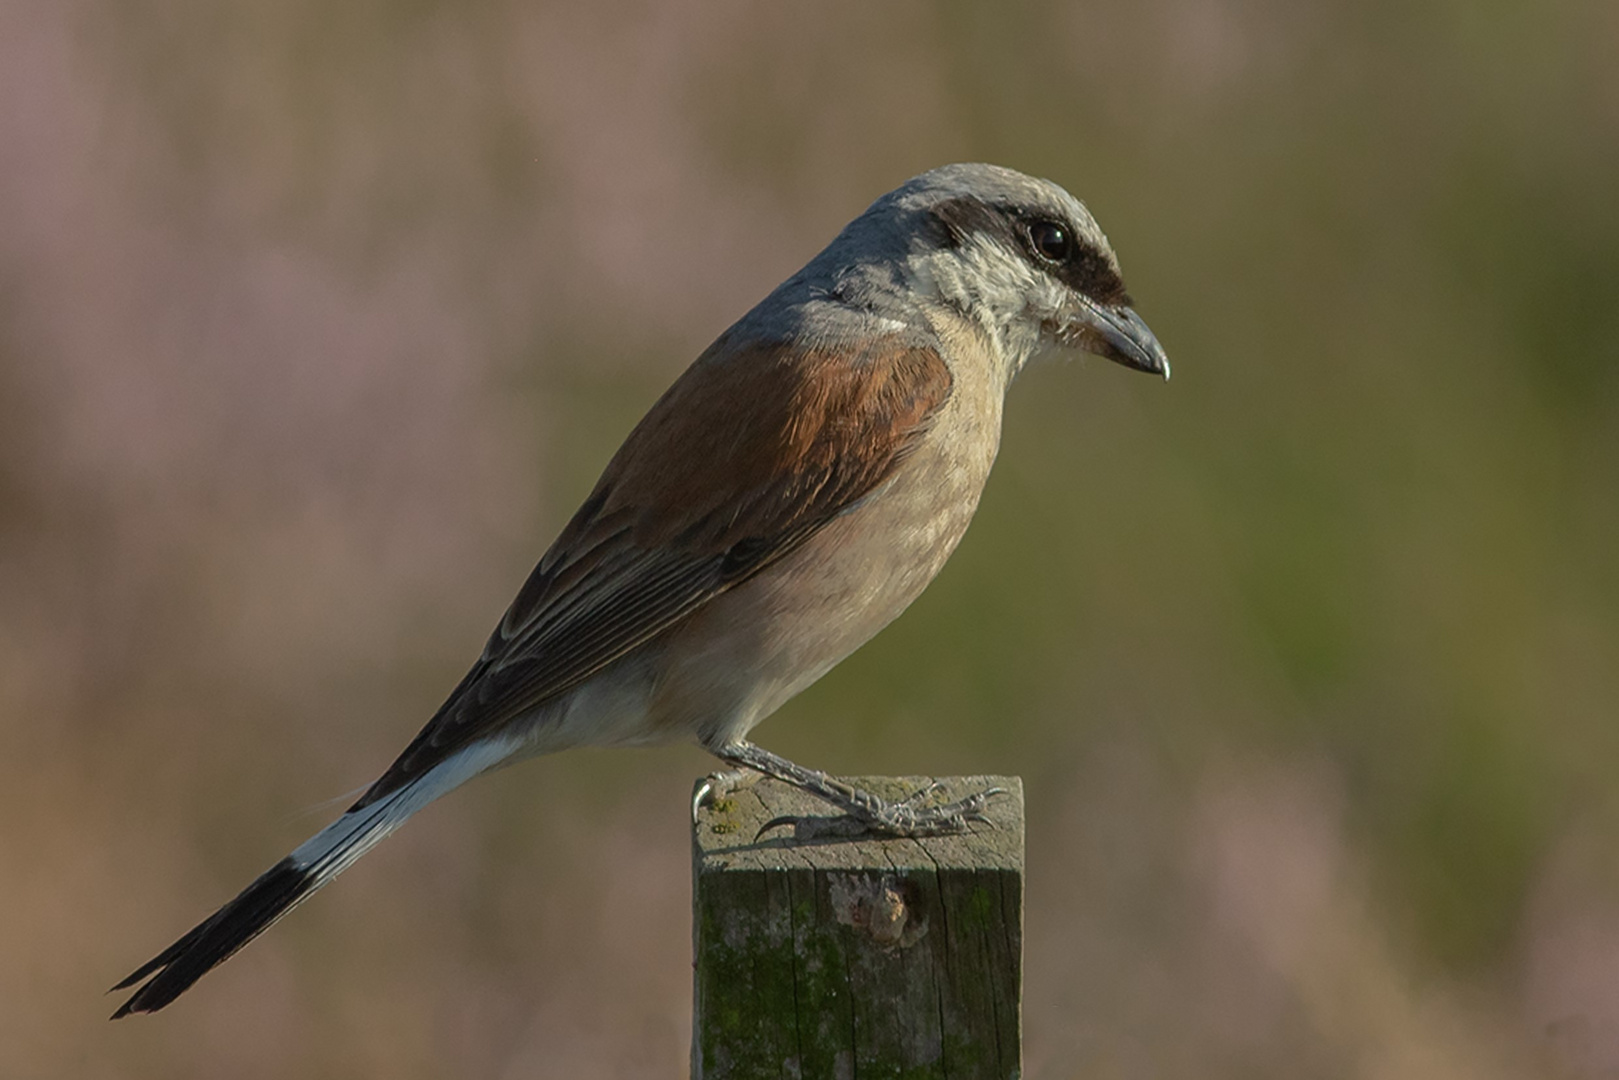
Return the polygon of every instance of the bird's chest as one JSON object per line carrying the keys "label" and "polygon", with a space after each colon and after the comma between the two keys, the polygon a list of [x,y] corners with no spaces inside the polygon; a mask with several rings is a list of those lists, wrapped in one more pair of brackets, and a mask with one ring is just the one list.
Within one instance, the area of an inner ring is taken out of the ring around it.
{"label": "bird's chest", "polygon": [[806,545],[804,557],[784,572],[782,586],[799,597],[793,605],[823,628],[824,647],[839,659],[863,643],[905,609],[936,576],[961,539],[974,515],[999,444],[1000,396],[984,401],[963,400],[967,394],[955,394],[935,418],[927,435],[880,489],[838,518]]}
{"label": "bird's chest", "polygon": [[884,484],[832,521],[794,553],[710,604],[690,626],[679,656],[671,656],[659,696],[678,725],[695,724],[705,742],[736,738],[870,639],[909,606],[941,569],[969,525],[998,448],[1002,399],[999,387],[958,382],[924,437]]}

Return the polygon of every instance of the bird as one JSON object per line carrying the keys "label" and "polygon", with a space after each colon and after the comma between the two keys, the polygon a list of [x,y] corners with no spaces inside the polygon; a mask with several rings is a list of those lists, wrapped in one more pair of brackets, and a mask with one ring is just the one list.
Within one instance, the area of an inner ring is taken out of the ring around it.
{"label": "bird", "polygon": [[641,746],[694,740],[730,768],[699,793],[732,776],[767,775],[800,787],[875,830],[905,835],[954,829],[981,815],[992,790],[939,806],[883,800],[819,771],[804,768],[747,740],[752,728],[896,619],[934,578],[967,530],[999,448],[1005,394],[1026,363],[1047,355],[1089,353],[1169,379],[1169,358],[1126,292],[1116,254],[1086,206],[1056,183],[995,165],[967,163],[924,171],[876,200],[815,256],[718,337],[648,410],[517,593],[475,663],[417,735],[348,810],[110,991],[134,989],[112,1018],[161,1009],[352,864],[424,806],[484,772],[527,757],[585,746]]}

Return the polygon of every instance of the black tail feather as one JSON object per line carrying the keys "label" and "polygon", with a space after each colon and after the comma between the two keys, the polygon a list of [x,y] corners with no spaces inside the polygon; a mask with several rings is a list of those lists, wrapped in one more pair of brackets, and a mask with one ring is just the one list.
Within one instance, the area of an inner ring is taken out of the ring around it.
{"label": "black tail feather", "polygon": [[155,1012],[173,1001],[207,972],[234,954],[312,892],[320,883],[310,869],[300,867],[289,856],[259,877],[239,895],[114,987],[112,991],[126,989],[149,978],[111,1017],[116,1020],[133,1012]]}

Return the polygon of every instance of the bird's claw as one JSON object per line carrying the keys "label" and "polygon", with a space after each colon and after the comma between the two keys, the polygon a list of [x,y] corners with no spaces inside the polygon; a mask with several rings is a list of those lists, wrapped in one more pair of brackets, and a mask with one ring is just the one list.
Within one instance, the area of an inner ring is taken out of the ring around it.
{"label": "bird's claw", "polygon": [[737,789],[758,781],[763,776],[751,770],[737,769],[711,773],[703,779],[694,792],[691,805],[692,824],[697,825],[700,812],[704,807],[713,806]]}

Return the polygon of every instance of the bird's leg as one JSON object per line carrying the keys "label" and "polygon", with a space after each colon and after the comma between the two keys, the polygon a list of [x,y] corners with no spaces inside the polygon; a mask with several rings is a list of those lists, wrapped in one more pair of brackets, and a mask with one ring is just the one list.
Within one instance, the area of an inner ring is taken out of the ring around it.
{"label": "bird's leg", "polygon": [[[935,806],[915,806],[918,799],[932,792],[937,785],[929,785],[905,800],[897,802],[887,801],[822,772],[805,768],[751,743],[740,741],[710,750],[731,766],[755,771],[792,785],[820,798],[859,820],[872,830],[902,836],[911,836],[963,831],[971,821],[988,821],[983,812],[991,799],[1005,792],[1002,788],[991,788],[952,802]],[[761,832],[778,823],[770,822]]]}

